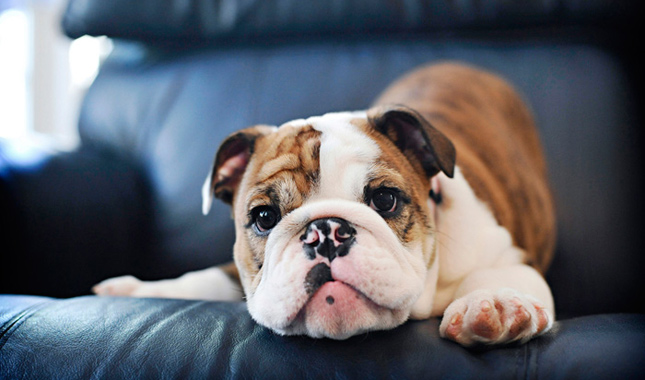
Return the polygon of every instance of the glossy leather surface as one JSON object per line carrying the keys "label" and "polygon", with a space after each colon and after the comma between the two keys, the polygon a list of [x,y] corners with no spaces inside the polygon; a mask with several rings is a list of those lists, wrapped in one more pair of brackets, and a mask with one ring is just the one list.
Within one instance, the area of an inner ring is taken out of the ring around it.
{"label": "glossy leather surface", "polygon": [[608,378],[635,379],[644,374],[645,315],[598,315],[567,320],[558,323],[552,332],[523,346],[512,346],[495,349],[467,349],[438,337],[438,320],[410,322],[395,330],[357,336],[344,341],[279,336],[256,324],[246,311],[244,304],[150,299],[81,297],[67,300],[38,299],[26,310],[5,304],[0,307],[0,372],[31,378],[236,378],[309,379],[361,378],[439,379],[452,378],[504,379],[528,378],[533,379],[604,379]]}
{"label": "glossy leather surface", "polygon": [[[384,2],[348,1],[343,2],[175,0],[135,1],[72,0],[64,19],[69,35],[104,34],[121,38],[86,95],[79,122],[82,145],[77,151],[61,153],[39,148],[28,150],[17,141],[0,140],[0,220],[6,227],[0,230],[0,293],[73,297],[68,299],[0,295],[0,378],[266,378],[638,378],[643,372],[645,266],[641,187],[643,168],[642,137],[643,61],[633,55],[634,14],[629,1],[531,2],[521,10],[509,2]],[[234,236],[229,207],[217,201],[209,217],[201,216],[200,190],[219,143],[231,132],[256,123],[280,124],[289,120],[333,111],[365,108],[393,80],[414,66],[445,60],[457,60],[487,68],[509,79],[533,109],[543,140],[557,205],[559,227],[558,248],[547,278],[553,290],[559,320],[553,332],[524,346],[467,350],[437,337],[438,320],[411,322],[392,331],[372,333],[342,342],[277,336],[252,322],[243,304],[85,297],[94,283],[115,275],[133,274],[145,279],[168,278],[230,260]],[[383,26],[392,17],[389,8],[402,5],[394,24]],[[423,3],[429,5],[420,14],[409,11]],[[427,11],[433,19],[416,22]],[[217,19],[228,5],[228,18]]]}

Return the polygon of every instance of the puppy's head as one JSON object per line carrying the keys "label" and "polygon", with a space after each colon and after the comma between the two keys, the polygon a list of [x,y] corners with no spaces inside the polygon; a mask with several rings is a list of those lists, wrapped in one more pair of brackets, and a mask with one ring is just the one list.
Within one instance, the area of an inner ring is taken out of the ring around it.
{"label": "puppy's head", "polygon": [[209,210],[213,196],[232,204],[236,226],[235,257],[251,316],[259,323],[283,334],[300,334],[341,339],[370,330],[393,328],[412,316],[427,316],[430,312],[436,277],[428,278],[435,264],[434,218],[429,207],[430,178],[440,172],[452,177],[456,153],[451,142],[414,111],[402,108],[391,108],[359,113],[336,113],[287,123],[279,127],[257,126],[232,134],[221,146],[203,190],[205,214]]}

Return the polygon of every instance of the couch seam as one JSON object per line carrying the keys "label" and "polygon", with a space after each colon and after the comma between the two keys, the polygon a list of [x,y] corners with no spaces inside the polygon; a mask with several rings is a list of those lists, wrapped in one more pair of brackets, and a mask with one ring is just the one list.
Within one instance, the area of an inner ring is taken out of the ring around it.
{"label": "couch seam", "polygon": [[526,373],[525,365],[526,361],[526,353],[524,347],[520,346],[517,350],[516,349],[514,354],[515,358],[515,378],[520,379],[524,379],[526,378],[521,375]]}
{"label": "couch seam", "polygon": [[531,340],[524,345],[523,349],[524,353],[525,361],[524,379],[530,380],[539,378],[538,371],[539,367],[538,366],[540,350],[541,345],[539,339],[539,338]]}
{"label": "couch seam", "polygon": [[34,304],[26,308],[4,324],[0,329],[0,350],[1,352],[4,346],[11,336],[27,318],[35,313],[39,310],[43,308],[47,304],[54,302],[51,300],[44,300],[44,301]]}

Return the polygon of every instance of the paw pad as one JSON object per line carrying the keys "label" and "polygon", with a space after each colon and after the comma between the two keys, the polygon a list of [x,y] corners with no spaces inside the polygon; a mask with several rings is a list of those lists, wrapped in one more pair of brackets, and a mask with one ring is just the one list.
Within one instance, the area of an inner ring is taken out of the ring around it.
{"label": "paw pad", "polygon": [[441,324],[440,331],[441,336],[467,346],[479,343],[490,344],[496,344],[512,342],[517,340],[526,341],[548,330],[553,319],[548,311],[538,302],[533,298],[511,289],[503,289],[496,291],[483,290],[474,292],[454,301],[449,305],[444,314],[444,319]]}

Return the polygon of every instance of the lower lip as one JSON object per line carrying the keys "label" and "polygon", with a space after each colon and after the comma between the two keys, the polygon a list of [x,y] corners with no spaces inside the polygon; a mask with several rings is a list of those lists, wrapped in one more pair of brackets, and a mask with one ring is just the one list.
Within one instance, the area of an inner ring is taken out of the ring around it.
{"label": "lower lip", "polygon": [[308,333],[312,333],[316,336],[325,336],[336,339],[344,339],[356,333],[370,328],[386,310],[376,304],[364,295],[349,285],[339,281],[331,281],[322,285],[311,298],[299,314],[300,318],[296,323],[302,323],[307,329]]}
{"label": "lower lip", "polygon": [[372,304],[372,302],[360,293],[350,286],[340,281],[331,281],[322,285],[311,298],[306,306],[307,310],[315,310],[319,313],[324,313],[345,314],[349,313],[353,314],[356,310],[356,307],[364,307],[366,303]]}

